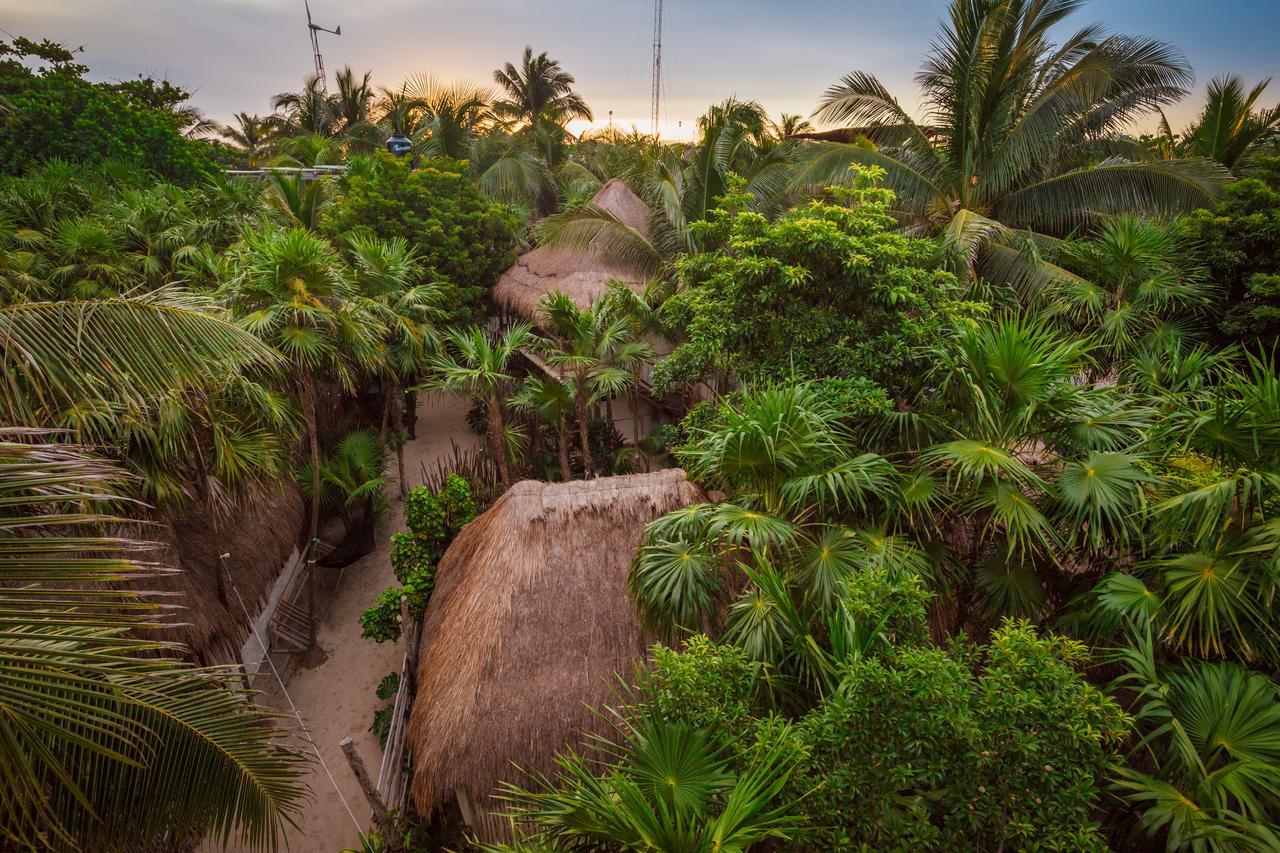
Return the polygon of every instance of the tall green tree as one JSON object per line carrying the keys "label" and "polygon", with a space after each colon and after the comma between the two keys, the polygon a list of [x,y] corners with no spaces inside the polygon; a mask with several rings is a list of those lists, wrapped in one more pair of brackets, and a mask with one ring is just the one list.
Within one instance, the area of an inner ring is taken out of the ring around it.
{"label": "tall green tree", "polygon": [[290,362],[308,433],[312,477],[309,540],[318,534],[320,502],[320,441],[317,422],[320,382],[334,379],[346,392],[354,389],[358,375],[377,366],[383,327],[360,301],[349,271],[334,249],[323,238],[303,228],[267,229],[246,233],[244,243],[237,249],[235,277],[224,286],[223,295],[242,326],[279,351]]}
{"label": "tall green tree", "polygon": [[585,476],[591,477],[596,470],[590,452],[589,433],[592,409],[598,401],[607,400],[627,391],[636,380],[635,370],[639,364],[653,355],[652,345],[634,337],[630,324],[625,319],[615,316],[603,301],[583,310],[566,294],[555,292],[545,297],[540,305],[542,327],[548,335],[541,346],[548,365],[554,370],[561,371],[574,388],[574,403]]}
{"label": "tall green tree", "polygon": [[1246,166],[1253,152],[1263,143],[1275,139],[1280,130],[1280,106],[1269,108],[1260,107],[1258,103],[1270,82],[1268,77],[1247,92],[1242,78],[1236,74],[1212,79],[1206,88],[1206,104],[1199,116],[1185,129],[1174,149],[1184,156],[1202,157],[1219,163],[1236,173]]}
{"label": "tall green tree", "polygon": [[1128,213],[1178,214],[1212,203],[1228,175],[1219,165],[1204,160],[1158,161],[1123,134],[1131,121],[1184,96],[1193,76],[1185,58],[1175,48],[1151,38],[1107,34],[1100,26],[1087,26],[1054,43],[1052,35],[1081,4],[1078,0],[952,0],[947,18],[917,78],[923,90],[925,117],[918,122],[875,76],[858,70],[828,88],[815,115],[824,120],[849,125],[874,145],[823,143],[813,146],[796,179],[802,184],[843,182],[852,163],[884,167],[902,220],[921,230],[941,234],[961,262],[983,278],[1032,290],[1067,274],[1040,257],[1036,247],[1097,223],[1100,216]]}
{"label": "tall green tree", "polygon": [[483,402],[486,408],[489,449],[497,466],[503,488],[511,484],[511,473],[502,403],[506,389],[515,379],[510,372],[512,361],[519,350],[531,342],[533,336],[529,324],[517,324],[495,338],[478,325],[452,332],[445,337],[443,350],[431,359],[429,377],[423,387],[448,391]]}
{"label": "tall green tree", "polygon": [[545,51],[535,56],[527,45],[518,67],[510,62],[494,72],[494,79],[502,93],[493,105],[494,113],[500,118],[531,128],[543,122],[561,125],[571,119],[578,118],[590,120],[593,114],[583,97],[574,90],[575,78],[562,68],[558,60],[550,58]]}

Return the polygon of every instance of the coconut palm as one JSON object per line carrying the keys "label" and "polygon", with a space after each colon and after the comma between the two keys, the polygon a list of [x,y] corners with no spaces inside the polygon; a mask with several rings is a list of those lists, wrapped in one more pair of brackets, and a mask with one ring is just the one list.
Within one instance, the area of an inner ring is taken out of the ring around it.
{"label": "coconut palm", "polygon": [[383,384],[383,418],[379,436],[380,443],[386,445],[388,424],[396,418],[405,385],[411,383],[426,365],[427,357],[438,348],[440,336],[438,325],[444,316],[441,306],[441,291],[437,284],[423,281],[425,271],[417,254],[402,237],[385,240],[357,233],[348,239],[349,256],[356,288],[365,307],[383,326],[383,351],[378,370]]}
{"label": "coconut palm", "polygon": [[511,475],[502,405],[504,390],[515,378],[509,372],[516,353],[534,340],[529,324],[518,324],[509,328],[500,337],[494,338],[480,326],[454,331],[446,336],[443,351],[430,359],[430,377],[422,387],[444,390],[482,401],[486,407],[489,448],[497,466],[502,486],[511,485]]}
{"label": "coconut palm", "polygon": [[584,99],[573,89],[575,78],[563,69],[558,60],[549,58],[546,51],[534,57],[531,47],[526,46],[519,69],[511,63],[494,72],[494,79],[501,91],[501,96],[493,105],[494,114],[518,126],[533,127],[543,122],[561,125],[570,119],[578,118],[592,120],[592,114]]}
{"label": "coconut palm", "polygon": [[235,124],[222,127],[219,131],[220,137],[238,150],[244,158],[245,165],[251,168],[260,165],[271,157],[272,147],[279,131],[279,122],[272,117],[266,117],[240,112],[234,115]]}
{"label": "coconut palm", "polygon": [[319,77],[313,75],[306,78],[302,89],[297,92],[282,92],[272,98],[272,108],[281,114],[279,120],[282,130],[290,134],[299,133],[312,133],[324,136],[333,136],[340,126],[338,105],[335,97],[327,92],[323,82]]}
{"label": "coconut palm", "polygon": [[597,401],[609,399],[629,389],[636,381],[635,373],[640,363],[653,357],[652,346],[634,337],[629,322],[610,313],[602,301],[584,311],[564,293],[554,292],[544,298],[538,307],[543,320],[541,326],[550,336],[541,345],[549,367],[562,372],[574,389],[574,402],[585,475],[591,478],[595,469],[590,453],[589,436],[591,409]]}
{"label": "coconut palm", "polygon": [[290,361],[309,437],[313,500],[311,506],[308,542],[315,539],[319,526],[320,454],[317,420],[319,385],[322,378],[336,380],[345,391],[353,391],[358,374],[377,365],[381,326],[359,301],[350,274],[333,248],[315,233],[299,227],[285,230],[266,229],[247,233],[237,252],[235,277],[224,286],[223,294],[241,326],[273,346]]}
{"label": "coconut palm", "polygon": [[1280,107],[1258,108],[1258,103],[1271,79],[1266,78],[1246,93],[1244,81],[1236,74],[1212,79],[1206,89],[1206,103],[1202,112],[1183,132],[1176,144],[1176,150],[1183,156],[1202,157],[1218,163],[1235,172],[1247,165],[1250,153],[1261,144],[1276,137],[1280,130]]}
{"label": "coconut palm", "polygon": [[796,179],[803,185],[845,182],[850,163],[883,167],[902,218],[916,228],[942,234],[956,256],[984,278],[1029,289],[1068,275],[1039,257],[1037,246],[1097,223],[1102,216],[1126,213],[1180,213],[1211,204],[1227,176],[1220,166],[1204,161],[1156,161],[1122,133],[1132,119],[1185,96],[1192,71],[1178,50],[1153,39],[1108,34],[1096,26],[1084,27],[1055,45],[1049,34],[1082,4],[1076,0],[952,0],[949,16],[917,79],[924,91],[925,120],[918,123],[877,78],[862,71],[850,73],[827,90],[815,115],[824,120],[852,125],[875,145],[824,143],[813,146]]}
{"label": "coconut palm", "polygon": [[349,134],[358,127],[369,122],[372,108],[375,102],[375,94],[372,84],[372,71],[366,71],[361,78],[357,79],[356,74],[350,66],[345,66],[335,74],[336,92],[333,99],[334,112],[343,132]]}
{"label": "coconut palm", "polygon": [[[125,842],[140,848],[180,846],[206,831],[217,844],[235,840],[254,849],[274,849],[285,825],[293,823],[307,795],[301,776],[307,758],[273,722],[276,715],[257,704],[241,689],[234,668],[188,668],[176,656],[181,650],[147,636],[164,616],[139,590],[158,570],[150,555],[157,546],[109,532],[124,505],[129,476],[108,462],[71,446],[42,444],[38,435],[10,430],[0,442],[0,628],[0,739],[4,744],[0,775],[6,806],[0,813],[0,836],[15,849],[111,849]],[[153,377],[179,385],[189,357],[178,356],[176,371],[157,363]]]}
{"label": "coconut palm", "polygon": [[[365,429],[352,431],[341,437],[333,450],[322,458],[319,478],[321,485],[319,499],[322,504],[339,509],[347,530],[352,527],[351,507],[365,501],[378,513],[387,505],[382,491],[391,481],[385,474],[387,463],[385,447],[372,430]],[[297,470],[297,480],[309,497],[314,497],[311,490],[315,478],[308,462]]]}

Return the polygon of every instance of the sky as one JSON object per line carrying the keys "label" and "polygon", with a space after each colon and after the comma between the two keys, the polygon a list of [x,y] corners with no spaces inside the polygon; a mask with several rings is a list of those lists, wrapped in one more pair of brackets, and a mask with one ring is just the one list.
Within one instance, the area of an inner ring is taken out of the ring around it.
{"label": "sky", "polygon": [[[649,128],[654,0],[310,0],[316,23],[343,29],[340,38],[321,33],[321,48],[329,75],[344,65],[373,70],[376,84],[394,86],[408,76],[425,72],[439,79],[490,83],[494,68],[518,58],[525,45],[547,51],[575,76],[599,123],[631,127]],[[668,137],[687,137],[697,116],[710,104],[732,96],[760,101],[770,113],[812,113],[825,88],[853,69],[875,73],[912,110],[920,97],[913,78],[948,3],[938,0],[664,0],[662,133]],[[85,48],[82,59],[97,80],[125,79],[144,73],[167,78],[196,92],[192,101],[214,119],[227,122],[234,112],[268,113],[273,93],[297,88],[313,67],[303,0],[0,0],[0,28],[8,32]],[[1181,47],[1195,69],[1198,91],[1214,76],[1236,71],[1249,82],[1280,73],[1280,0],[1093,0],[1067,22],[1071,28],[1101,21],[1114,31],[1157,37]],[[1191,118],[1200,105],[1200,92],[1168,112],[1176,129]],[[1266,101],[1280,102],[1280,80]]]}

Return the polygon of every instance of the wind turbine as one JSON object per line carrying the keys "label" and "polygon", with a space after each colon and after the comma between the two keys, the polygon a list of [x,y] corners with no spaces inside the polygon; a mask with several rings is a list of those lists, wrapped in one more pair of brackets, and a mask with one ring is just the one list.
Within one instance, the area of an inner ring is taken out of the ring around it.
{"label": "wind turbine", "polygon": [[310,39],[313,51],[315,67],[315,73],[320,85],[321,91],[327,92],[327,83],[323,60],[319,47],[318,32],[325,32],[337,36],[341,36],[341,26],[331,30],[315,24],[312,19],[307,0],[303,0],[306,10]]}

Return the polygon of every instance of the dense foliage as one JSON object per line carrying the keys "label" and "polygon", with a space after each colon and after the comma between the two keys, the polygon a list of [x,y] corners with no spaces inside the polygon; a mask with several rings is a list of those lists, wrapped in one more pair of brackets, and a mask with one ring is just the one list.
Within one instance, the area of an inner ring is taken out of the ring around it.
{"label": "dense foliage", "polygon": [[466,480],[456,474],[448,474],[436,493],[422,486],[411,489],[405,502],[405,520],[409,530],[393,534],[391,541],[390,562],[399,585],[389,587],[380,593],[372,606],[361,615],[362,636],[379,643],[400,638],[403,629],[401,599],[407,599],[409,618],[420,618],[428,603],[434,585],[436,564],[454,537],[477,514],[473,490]]}
{"label": "dense foliage", "polygon": [[1196,259],[1207,266],[1210,279],[1219,289],[1217,296],[1220,340],[1238,340],[1249,346],[1272,347],[1280,336],[1280,158],[1260,157],[1242,179],[1227,188],[1227,196],[1215,209],[1198,211],[1185,219],[1182,227]]}
{"label": "dense foliage", "polygon": [[862,185],[839,194],[837,203],[814,201],[791,210],[772,222],[761,214],[742,209],[750,196],[730,195],[711,222],[695,226],[694,233],[704,243],[722,248],[689,256],[679,263],[679,290],[661,309],[667,325],[681,333],[682,344],[658,366],[656,385],[732,377],[776,380],[788,377],[867,379],[898,390],[917,384],[925,366],[919,353],[967,313],[962,290],[954,275],[942,268],[936,243],[897,234],[889,211],[894,195],[875,186],[876,170],[862,170]]}
{"label": "dense foliage", "polygon": [[[112,160],[127,162],[178,183],[192,183],[215,172],[214,150],[206,143],[186,137],[187,117],[171,108],[186,100],[189,94],[166,83],[132,81],[128,84],[96,84],[83,79],[88,67],[75,63],[72,53],[47,41],[37,44],[19,37],[10,42],[0,42],[0,96],[10,105],[0,117],[0,174],[21,174],[34,165],[52,159],[92,164]],[[168,96],[159,102],[144,95],[166,87]],[[42,63],[32,71],[21,61],[30,58]]]}
{"label": "dense foliage", "polygon": [[339,240],[355,235],[370,235],[385,239],[399,237],[409,242],[426,261],[426,278],[439,286],[451,320],[477,320],[488,289],[514,260],[513,230],[517,222],[506,208],[485,196],[466,171],[465,164],[442,158],[429,160],[414,168],[385,154],[350,164],[337,199],[327,214],[322,228]]}

